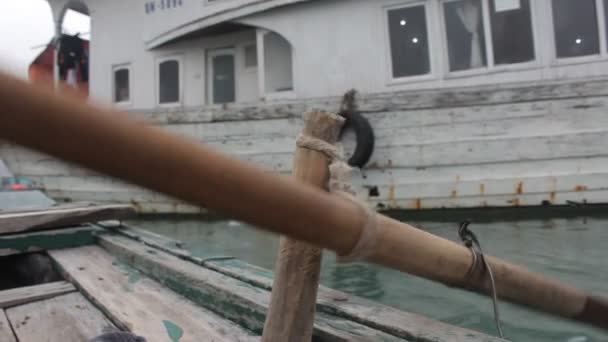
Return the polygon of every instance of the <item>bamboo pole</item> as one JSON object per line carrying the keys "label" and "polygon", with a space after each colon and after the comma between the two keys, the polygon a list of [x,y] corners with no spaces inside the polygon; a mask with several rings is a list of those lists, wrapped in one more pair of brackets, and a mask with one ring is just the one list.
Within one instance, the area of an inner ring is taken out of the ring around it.
{"label": "bamboo pole", "polygon": [[[369,217],[358,204],[288,178],[267,173],[260,169],[217,153],[193,141],[174,136],[160,129],[129,120],[122,113],[99,109],[69,98],[56,96],[48,90],[36,88],[12,77],[0,73],[0,137],[83,166],[236,218],[270,231],[332,250],[341,255],[347,254],[355,247]],[[465,288],[487,294],[489,287],[487,279],[478,276],[467,280],[466,274],[473,260],[469,250],[458,244],[381,215],[377,215],[378,242],[367,260],[411,274],[453,286]],[[498,297],[555,315],[577,320],[608,329],[608,300],[588,295],[582,291],[533,273],[523,268],[488,256],[497,285]]]}
{"label": "bamboo pole", "polygon": [[[277,341],[310,342],[312,337],[317,292],[321,267],[322,249],[300,241],[287,237],[281,237],[269,309],[264,326],[262,341],[267,342]],[[314,150],[297,147],[294,160],[293,175],[296,180],[325,190],[329,177],[328,169],[330,161],[326,155]],[[303,134],[334,144],[337,140],[344,120],[336,115],[320,111],[305,113]]]}

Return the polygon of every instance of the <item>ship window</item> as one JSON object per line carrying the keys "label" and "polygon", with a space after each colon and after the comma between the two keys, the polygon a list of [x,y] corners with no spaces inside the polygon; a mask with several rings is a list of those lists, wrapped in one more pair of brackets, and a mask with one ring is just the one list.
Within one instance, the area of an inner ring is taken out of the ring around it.
{"label": "ship window", "polygon": [[257,49],[255,44],[253,44],[245,46],[244,50],[245,60],[245,68],[253,68],[257,67]]}
{"label": "ship window", "polygon": [[180,102],[180,83],[179,76],[180,78],[179,61],[175,59],[163,60],[158,64],[159,86],[159,104],[168,104]]}
{"label": "ship window", "polygon": [[596,4],[595,0],[553,0],[553,20],[557,58],[564,58],[599,54],[599,43]]}
{"label": "ship window", "polygon": [[430,60],[425,5],[417,5],[415,6],[388,10],[388,26],[391,52],[392,62],[392,74],[394,78],[427,74],[430,72]]}
{"label": "ship window", "polygon": [[455,71],[471,69],[483,67],[487,66],[485,38],[482,14],[482,5],[481,0],[459,0],[444,3],[445,31],[446,29],[448,55],[450,71]]}
{"label": "ship window", "polygon": [[490,19],[492,38],[494,57],[494,64],[512,64],[535,60],[534,44],[530,4],[530,0],[490,0]]}
{"label": "ship window", "polygon": [[113,77],[114,103],[125,103],[130,102],[130,72],[129,68],[123,66],[121,67],[116,67],[113,72]]}
{"label": "ship window", "polygon": [[[444,24],[447,41],[447,54],[450,71],[457,71],[481,68],[499,65],[522,63],[535,60],[534,41],[531,17],[530,0],[446,0],[443,4]],[[494,56],[493,61],[488,55],[491,48]],[[489,13],[489,18],[484,18],[484,13]],[[489,32],[490,38],[485,34]]]}

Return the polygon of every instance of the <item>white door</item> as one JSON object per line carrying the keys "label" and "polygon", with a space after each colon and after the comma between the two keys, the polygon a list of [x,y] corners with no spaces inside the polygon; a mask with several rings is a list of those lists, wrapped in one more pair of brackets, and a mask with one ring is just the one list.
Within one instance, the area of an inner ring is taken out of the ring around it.
{"label": "white door", "polygon": [[210,103],[215,104],[231,103],[236,101],[236,78],[235,49],[222,49],[220,50],[213,50],[208,53],[208,73],[207,71],[208,77],[208,98]]}

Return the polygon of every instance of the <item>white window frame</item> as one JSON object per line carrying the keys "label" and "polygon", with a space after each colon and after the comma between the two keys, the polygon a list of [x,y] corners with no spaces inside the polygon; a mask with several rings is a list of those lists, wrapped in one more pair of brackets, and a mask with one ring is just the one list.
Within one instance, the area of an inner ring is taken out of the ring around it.
{"label": "white window frame", "polygon": [[[387,85],[398,85],[406,83],[422,82],[435,80],[439,79],[440,71],[441,67],[436,62],[436,43],[434,38],[437,37],[436,26],[436,22],[433,17],[432,13],[435,13],[437,8],[436,1],[425,1],[411,1],[385,6],[382,9],[382,23],[384,27],[385,55],[385,62],[387,66]],[[390,43],[390,32],[388,15],[391,10],[413,7],[424,6],[425,14],[429,54],[429,64],[430,68],[429,73],[421,75],[406,76],[398,77],[393,77],[392,47]]]}
{"label": "white window frame", "polygon": [[[162,107],[172,107],[181,106],[183,102],[184,86],[184,69],[183,56],[180,54],[175,54],[173,55],[169,55],[157,58],[155,62],[155,94],[156,102],[157,106]],[[171,61],[174,60],[178,62],[178,84],[179,88],[178,97],[178,101],[169,103],[160,103],[160,64],[167,61]]]}
{"label": "white window frame", "polygon": [[295,99],[297,98],[295,72],[295,56],[293,47],[291,47],[292,71],[292,90],[276,92],[267,92],[266,89],[265,45],[264,40],[265,35],[272,32],[265,29],[258,28],[256,31],[256,38],[258,62],[258,85],[259,97],[261,101],[270,100],[280,100]]}
{"label": "white window frame", "polygon": [[557,52],[557,43],[555,37],[553,9],[553,0],[546,0],[545,5],[545,10],[548,14],[548,24],[551,37],[549,37],[552,61],[550,66],[560,66],[574,64],[584,64],[596,62],[608,59],[606,27],[607,24],[604,12],[604,0],[595,0],[596,8],[596,18],[598,26],[599,52],[598,54],[584,56],[566,57],[558,57]]}
{"label": "white window frame", "polygon": [[459,0],[439,0],[438,9],[439,13],[438,17],[440,22],[440,39],[443,45],[442,48],[443,52],[442,56],[446,79],[458,78],[514,71],[519,71],[542,68],[539,45],[540,33],[538,20],[536,20],[538,11],[537,6],[539,0],[529,0],[534,56],[536,57],[532,61],[510,64],[503,64],[499,65],[495,64],[491,24],[490,1],[494,0],[481,0],[483,25],[484,30],[485,46],[486,66],[473,69],[450,71],[448,44],[445,21],[444,3],[453,2]]}
{"label": "white window frame", "polygon": [[[132,103],[133,94],[132,89],[133,91],[132,80],[132,66],[130,62],[125,63],[117,64],[111,66],[111,97],[113,105],[124,106],[130,106]],[[115,73],[120,70],[127,70],[129,77],[128,87],[129,95],[129,101],[124,101],[116,102],[115,96],[116,92]]]}

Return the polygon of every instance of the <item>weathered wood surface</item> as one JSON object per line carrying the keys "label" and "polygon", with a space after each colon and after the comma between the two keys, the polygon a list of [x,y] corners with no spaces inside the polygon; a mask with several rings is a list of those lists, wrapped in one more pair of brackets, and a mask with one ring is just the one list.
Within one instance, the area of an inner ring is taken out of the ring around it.
{"label": "weathered wood surface", "polygon": [[0,308],[4,308],[26,304],[32,302],[50,298],[76,291],[76,288],[71,283],[64,281],[50,283],[37,285],[18,288],[8,290],[0,291]]}
{"label": "weathered wood surface", "polygon": [[17,341],[7,318],[4,310],[0,310],[0,341],[5,342],[17,342]]}
{"label": "weathered wood surface", "polygon": [[100,229],[89,226],[82,227],[60,229],[56,230],[47,230],[27,233],[17,234],[0,235],[0,256],[4,256],[29,252],[76,247],[86,245],[94,244],[96,239],[95,235]]}
{"label": "weathered wood surface", "polygon": [[[606,176],[605,166],[608,162],[608,158],[604,157],[576,158],[489,164],[447,166],[424,168],[405,168],[367,169],[363,172],[365,178],[355,176],[354,180],[359,190],[359,196],[366,199],[372,204],[387,208],[415,209],[419,198],[421,208],[501,206],[514,206],[516,198],[529,192],[536,195],[520,198],[520,205],[539,205],[544,201],[554,204],[565,204],[569,201],[582,202],[585,198],[591,204],[593,200],[601,202],[606,200],[605,192],[589,198],[589,192],[605,190],[605,183],[596,181]],[[88,190],[78,185],[85,179],[74,179],[74,186],[65,191],[48,191],[53,197],[87,199],[98,201],[108,200],[118,202],[139,201],[135,203],[143,212],[161,212],[200,213],[202,209],[187,205],[169,198],[161,198],[151,194],[139,193],[138,188],[128,191],[124,187],[115,192],[110,184],[105,192],[101,186],[98,190]],[[379,197],[369,196],[369,190],[374,187],[378,189]],[[522,194],[516,192],[522,182]]]}
{"label": "weathered wood surface", "polygon": [[[348,322],[355,323],[407,340],[426,341],[499,341],[501,340],[478,332],[457,327],[414,314],[402,311],[358,297],[349,295],[323,286],[319,286],[316,309],[318,313],[337,316],[342,318],[342,323],[348,326]],[[254,266],[235,259],[221,261],[217,260],[204,261],[199,258],[193,257],[182,242],[164,237],[157,239],[152,235],[140,234],[131,228],[123,228],[116,231],[124,235],[137,240],[155,249],[164,251],[177,257],[205,267],[260,289],[271,290],[273,281],[273,275],[271,271]],[[101,241],[102,245],[112,248],[121,244],[126,245],[122,240],[107,236],[103,236]],[[320,336],[328,332],[322,328],[327,322],[318,314],[315,323],[315,335]],[[132,252],[135,248],[128,244],[128,248],[124,246],[120,250]],[[194,267],[193,271],[201,275],[205,273]],[[141,266],[149,269],[149,266]]]}
{"label": "weathered wood surface", "polygon": [[[356,296],[352,296],[320,285],[317,298],[317,311],[324,313],[331,313],[400,337],[417,341],[497,341],[501,340],[475,331],[460,328],[411,313],[403,311],[368,300]],[[262,288],[271,288],[273,274],[268,270],[236,260],[220,260],[207,262],[205,266],[231,276]]]}
{"label": "weathered wood surface", "polygon": [[[490,88],[486,87],[369,95],[361,95],[359,105],[375,130],[376,150],[362,177],[355,177],[361,197],[380,208],[411,209],[530,205],[541,205],[543,201],[560,206],[571,202],[608,203],[605,187],[592,184],[592,176],[608,177],[608,153],[602,148],[608,141],[608,117],[605,113],[608,106],[607,79],[587,82],[554,82],[543,84]],[[141,114],[152,123],[157,124],[176,134],[189,137],[243,160],[252,162],[271,171],[286,174],[292,170],[294,139],[303,126],[299,116],[304,107],[319,102],[318,108],[337,110],[340,101],[336,98],[305,101],[297,104],[268,103],[257,106],[229,105],[224,109],[190,108]],[[147,191],[9,144],[0,146],[0,155],[15,174],[29,178],[45,186],[48,194],[57,199],[88,200],[106,203],[114,202],[131,203],[141,212],[201,213],[202,209],[186,205],[171,198]],[[376,186],[380,191],[380,197],[368,198],[368,190]],[[352,134],[346,134],[346,150],[352,152],[353,144]],[[524,183],[523,196],[516,191],[520,182]]]}
{"label": "weathered wood surface", "polygon": [[[607,79],[599,79],[590,81],[554,81],[535,84],[517,84],[471,87],[463,87],[451,89],[436,89],[416,91],[406,91],[359,95],[359,109],[364,112],[377,112],[406,111],[419,109],[452,108],[475,106],[483,106],[586,97],[586,98],[608,96]],[[255,104],[229,104],[220,108],[214,107],[193,107],[171,112],[164,110],[153,112],[147,111],[139,115],[150,122],[163,124],[260,120],[287,118],[296,118],[309,108],[316,108],[321,110],[338,111],[342,99],[338,96],[329,98],[303,99]]]}
{"label": "weathered wood surface", "polygon": [[[311,340],[315,311],[317,291],[321,268],[322,252],[320,248],[286,237],[281,237],[275,270],[275,275],[268,314],[266,318],[262,340],[267,342],[280,341],[307,342]],[[330,159],[321,152],[297,146],[295,153],[293,172],[293,177],[300,182],[309,184],[317,188],[326,189],[329,178],[329,169]],[[304,114],[305,125],[302,134],[332,144],[336,143],[345,120],[337,115],[321,111],[313,111]]]}
{"label": "weathered wood surface", "polygon": [[71,249],[53,251],[49,253],[68,277],[73,280],[84,293],[92,300],[118,325],[146,338],[150,342],[158,341],[166,342],[177,335],[182,337],[175,339],[183,342],[214,341],[251,341],[256,339],[240,327],[198,306],[164,287],[160,284],[143,276],[136,270],[117,262],[111,254],[96,246],[90,246]]}
{"label": "weathered wood surface", "polygon": [[5,311],[14,329],[16,335],[20,341],[71,342],[82,342],[87,341],[108,331],[116,330],[113,324],[97,309],[79,293],[72,293],[45,300],[14,307]]}
{"label": "weathered wood surface", "polygon": [[104,221],[96,223],[96,225],[109,230],[119,235],[124,236],[137,241],[147,246],[160,250],[184,260],[203,265],[201,262],[202,259],[192,256],[191,252],[187,249],[187,244],[186,242],[174,239],[129,225],[124,224],[118,221]]}
{"label": "weathered wood surface", "polygon": [[21,191],[0,191],[0,212],[10,212],[28,210],[32,210],[51,207],[55,202],[38,190],[23,190]]}
{"label": "weathered wood surface", "polygon": [[113,219],[124,219],[134,217],[136,213],[132,206],[126,205],[87,205],[77,206],[73,204],[65,206],[59,206],[42,210],[16,212],[0,214],[0,234],[16,233],[26,231],[46,229],[65,226],[70,226],[97,221]]}
{"label": "weathered wood surface", "polygon": [[[608,120],[603,114],[608,103],[606,98],[581,98],[563,100],[555,102],[545,101],[487,106],[415,110],[410,112],[398,111],[364,114],[370,121],[376,133],[377,147],[387,147],[395,145],[423,145],[435,143],[477,139],[544,136],[562,132],[573,133],[598,130],[605,127]],[[232,154],[281,153],[292,152],[294,138],[301,130],[303,125],[299,118],[264,121],[243,121],[215,123],[168,125],[162,127],[176,134],[192,138],[207,145]],[[86,176],[97,175],[92,171],[70,167],[56,160],[43,155],[17,150],[11,144],[0,148],[0,154],[16,173],[26,175],[57,175]]]}
{"label": "weathered wood surface", "polygon": [[[268,291],[239,280],[199,266],[191,262],[185,261],[157,249],[153,249],[124,238],[106,235],[100,238],[100,244],[111,253],[129,261],[131,265],[178,292],[182,293],[190,299],[223,315],[256,332],[261,333],[269,304],[270,295]],[[323,316],[315,318],[314,335],[318,337],[327,336],[319,341],[346,340],[350,341],[365,340],[403,341],[404,339],[340,317],[332,317],[328,319]]]}

